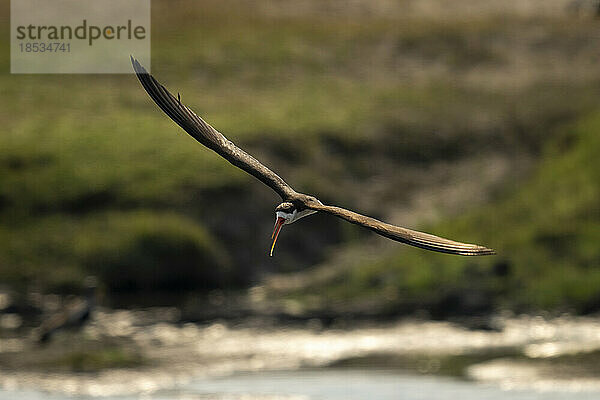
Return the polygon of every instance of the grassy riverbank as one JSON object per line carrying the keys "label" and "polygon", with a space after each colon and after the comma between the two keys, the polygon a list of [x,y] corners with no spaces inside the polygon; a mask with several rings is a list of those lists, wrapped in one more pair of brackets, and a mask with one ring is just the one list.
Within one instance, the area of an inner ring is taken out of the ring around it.
{"label": "grassy riverbank", "polygon": [[[324,266],[334,272],[315,281],[308,272],[304,284],[291,287],[294,276],[285,275],[289,285],[273,292],[305,310],[328,309],[344,312],[365,308],[384,315],[424,308],[440,315],[498,308],[592,311],[599,308],[598,201],[597,118],[593,113],[600,101],[600,76],[597,71],[598,21],[562,12],[525,13],[509,7],[501,12],[485,8],[475,15],[456,5],[455,14],[444,8],[438,15],[400,7],[339,10],[316,1],[295,9],[252,2],[180,2],[153,2],[153,73],[189,105],[230,138],[272,167],[298,190],[317,194],[321,200],[346,206],[393,222],[498,248],[500,256],[480,261],[435,255],[386,243],[342,222],[318,215],[283,230],[274,259],[267,257],[275,194],[187,137],[151,103],[133,76],[9,76],[8,35],[0,39],[0,125],[0,280],[12,291],[76,292],[86,275],[97,274],[108,297],[125,294],[147,299],[149,294],[236,289],[259,284],[272,273],[307,271]],[[8,29],[8,10],[0,19],[2,27]]]}

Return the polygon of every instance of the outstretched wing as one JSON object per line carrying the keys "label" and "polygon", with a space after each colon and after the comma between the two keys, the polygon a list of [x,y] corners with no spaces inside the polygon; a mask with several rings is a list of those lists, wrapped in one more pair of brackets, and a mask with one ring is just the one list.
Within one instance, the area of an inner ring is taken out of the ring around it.
{"label": "outstretched wing", "polygon": [[131,57],[132,64],[138,78],[144,88],[157,105],[174,121],[196,140],[217,153],[235,166],[249,173],[274,190],[285,200],[297,194],[284,180],[253,157],[238,147],[196,114],[189,108],[181,103],[180,99],[175,97],[140,65],[138,61]]}
{"label": "outstretched wing", "polygon": [[438,252],[468,256],[490,255],[497,254],[494,250],[478,245],[458,242],[442,238],[429,234],[400,227],[385,223],[373,218],[359,214],[349,210],[338,207],[319,204],[315,202],[311,202],[305,205],[313,210],[325,212],[343,219],[354,224],[360,225],[388,238],[397,241],[421,248]]}

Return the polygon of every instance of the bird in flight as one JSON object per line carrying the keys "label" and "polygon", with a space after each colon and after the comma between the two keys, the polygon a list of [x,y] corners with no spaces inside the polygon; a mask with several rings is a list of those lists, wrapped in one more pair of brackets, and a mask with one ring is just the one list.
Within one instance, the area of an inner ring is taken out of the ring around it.
{"label": "bird in flight", "polygon": [[196,140],[226,159],[230,163],[252,175],[279,194],[284,201],[275,208],[276,220],[272,236],[271,257],[281,228],[311,214],[322,212],[341,218],[351,223],[363,226],[387,238],[413,246],[438,252],[468,256],[490,255],[495,254],[494,250],[479,245],[463,243],[389,224],[367,216],[336,206],[326,205],[313,196],[297,192],[280,177],[252,156],[238,147],[181,102],[179,94],[175,97],[139,64],[138,60],[131,57],[134,70],[143,87],[155,103],[175,122]]}

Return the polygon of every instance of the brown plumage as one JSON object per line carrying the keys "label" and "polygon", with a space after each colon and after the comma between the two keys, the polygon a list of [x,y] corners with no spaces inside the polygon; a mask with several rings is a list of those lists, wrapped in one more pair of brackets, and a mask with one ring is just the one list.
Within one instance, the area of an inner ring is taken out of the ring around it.
{"label": "brown plumage", "polygon": [[279,194],[285,203],[292,203],[295,208],[293,217],[289,217],[286,222],[281,221],[279,228],[286,223],[291,223],[309,213],[308,210],[325,212],[355,224],[363,226],[390,239],[425,249],[440,252],[467,256],[495,254],[494,250],[481,246],[453,241],[425,233],[396,226],[338,207],[325,205],[312,196],[296,192],[284,180],[253,157],[235,145],[181,102],[179,94],[175,97],[151,75],[132,57],[132,64],[138,78],[144,88],[157,105],[174,121],[199,142],[219,154],[232,164],[254,176]]}

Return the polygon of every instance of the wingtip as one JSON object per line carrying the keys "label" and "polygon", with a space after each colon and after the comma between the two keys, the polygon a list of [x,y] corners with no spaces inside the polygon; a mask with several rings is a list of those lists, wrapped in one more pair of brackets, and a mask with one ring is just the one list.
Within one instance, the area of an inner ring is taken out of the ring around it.
{"label": "wingtip", "polygon": [[474,252],[470,253],[470,255],[482,256],[491,255],[495,255],[498,253],[493,249],[487,248],[482,246],[478,246],[475,250]]}
{"label": "wingtip", "polygon": [[131,55],[130,56],[130,57],[132,64],[134,70],[136,74],[148,74],[148,73],[145,68],[141,65],[137,59]]}
{"label": "wingtip", "polygon": [[[482,256],[495,255],[497,254],[495,250],[486,247],[472,244],[474,245],[466,245],[459,249],[454,249],[454,251],[441,251],[447,253],[454,254],[462,256]],[[439,249],[431,249],[429,250],[440,251]]]}

